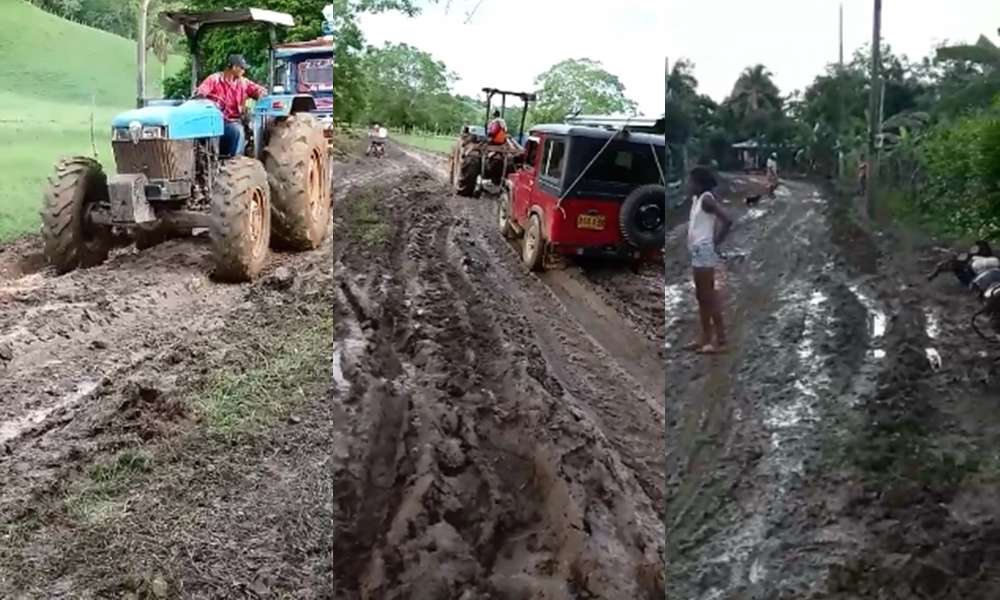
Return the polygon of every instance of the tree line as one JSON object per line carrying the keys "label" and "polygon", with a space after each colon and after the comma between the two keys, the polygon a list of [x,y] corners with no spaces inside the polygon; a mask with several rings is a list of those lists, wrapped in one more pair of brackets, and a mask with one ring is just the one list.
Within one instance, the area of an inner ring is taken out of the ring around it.
{"label": "tree line", "polygon": [[[916,61],[895,53],[888,44],[882,48],[883,97],[878,135],[879,197],[884,204],[943,233],[959,235],[1000,235],[1000,49],[983,35],[976,43],[940,47]],[[750,65],[738,76],[729,95],[719,103],[699,91],[693,61],[677,60],[668,74],[668,140],[680,162],[714,163],[725,169],[739,166],[733,143],[750,140],[778,152],[783,165],[818,175],[852,177],[859,162],[864,159],[868,131],[871,51],[869,46],[858,50],[848,62],[828,65],[807,88],[783,95],[766,65]]]}

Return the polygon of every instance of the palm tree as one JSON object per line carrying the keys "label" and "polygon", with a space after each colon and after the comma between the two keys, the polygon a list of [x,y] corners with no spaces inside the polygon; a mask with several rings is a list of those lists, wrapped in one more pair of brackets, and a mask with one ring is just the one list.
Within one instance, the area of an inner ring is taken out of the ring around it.
{"label": "palm tree", "polygon": [[734,86],[728,102],[734,109],[738,116],[747,119],[762,112],[768,112],[780,109],[782,105],[780,91],[774,83],[772,74],[762,63],[747,68],[742,72]]}

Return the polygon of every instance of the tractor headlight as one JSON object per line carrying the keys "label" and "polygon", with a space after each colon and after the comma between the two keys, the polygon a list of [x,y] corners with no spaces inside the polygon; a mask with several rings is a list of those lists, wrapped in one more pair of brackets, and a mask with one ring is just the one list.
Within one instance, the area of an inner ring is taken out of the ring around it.
{"label": "tractor headlight", "polygon": [[113,141],[129,141],[136,143],[141,140],[147,140],[162,139],[166,137],[166,127],[162,126],[138,126],[134,123],[129,127],[114,128],[113,133]]}

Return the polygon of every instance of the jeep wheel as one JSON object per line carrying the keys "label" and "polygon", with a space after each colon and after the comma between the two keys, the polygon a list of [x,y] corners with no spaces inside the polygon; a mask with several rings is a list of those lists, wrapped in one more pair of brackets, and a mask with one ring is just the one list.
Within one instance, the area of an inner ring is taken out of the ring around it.
{"label": "jeep wheel", "polygon": [[230,282],[242,282],[251,280],[259,274],[266,261],[271,228],[270,188],[266,171],[258,161],[244,157],[235,157],[224,162],[213,186],[212,213],[210,232],[215,266],[214,274],[217,279]]}
{"label": "jeep wheel", "polygon": [[541,220],[537,214],[532,214],[526,231],[523,240],[522,259],[526,266],[532,271],[542,271],[545,242],[542,232]]}
{"label": "jeep wheel", "polygon": [[84,268],[98,265],[106,260],[112,245],[111,228],[90,224],[87,220],[87,213],[90,207],[98,203],[109,204],[107,179],[99,162],[87,157],[62,158],[55,166],[55,172],[49,179],[49,184],[44,192],[41,214],[42,224],[41,230],[46,258],[60,275],[79,267]]}
{"label": "jeep wheel", "polygon": [[643,250],[662,249],[665,243],[665,197],[666,191],[664,186],[653,184],[639,187],[626,197],[620,209],[619,216],[619,225],[622,236],[629,244],[638,249]]}
{"label": "jeep wheel", "polygon": [[322,129],[312,115],[300,113],[278,122],[271,129],[269,142],[263,152],[263,161],[271,188],[272,226],[274,247],[300,251],[316,249],[326,237],[330,221],[329,164],[326,155],[326,143]]}
{"label": "jeep wheel", "polygon": [[511,201],[509,190],[504,189],[497,201],[497,213],[499,230],[502,236],[507,239],[512,239],[514,236],[514,231],[511,225],[510,219]]}

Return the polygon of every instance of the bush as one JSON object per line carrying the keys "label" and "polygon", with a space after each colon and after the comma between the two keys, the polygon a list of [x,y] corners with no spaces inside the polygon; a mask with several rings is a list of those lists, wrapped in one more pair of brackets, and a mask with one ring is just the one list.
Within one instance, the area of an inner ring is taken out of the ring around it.
{"label": "bush", "polygon": [[990,236],[1000,233],[1000,105],[988,110],[969,115],[950,122],[939,123],[930,133],[922,145],[922,159],[926,173],[927,183],[918,201],[918,207],[926,216],[942,222],[954,233]]}

